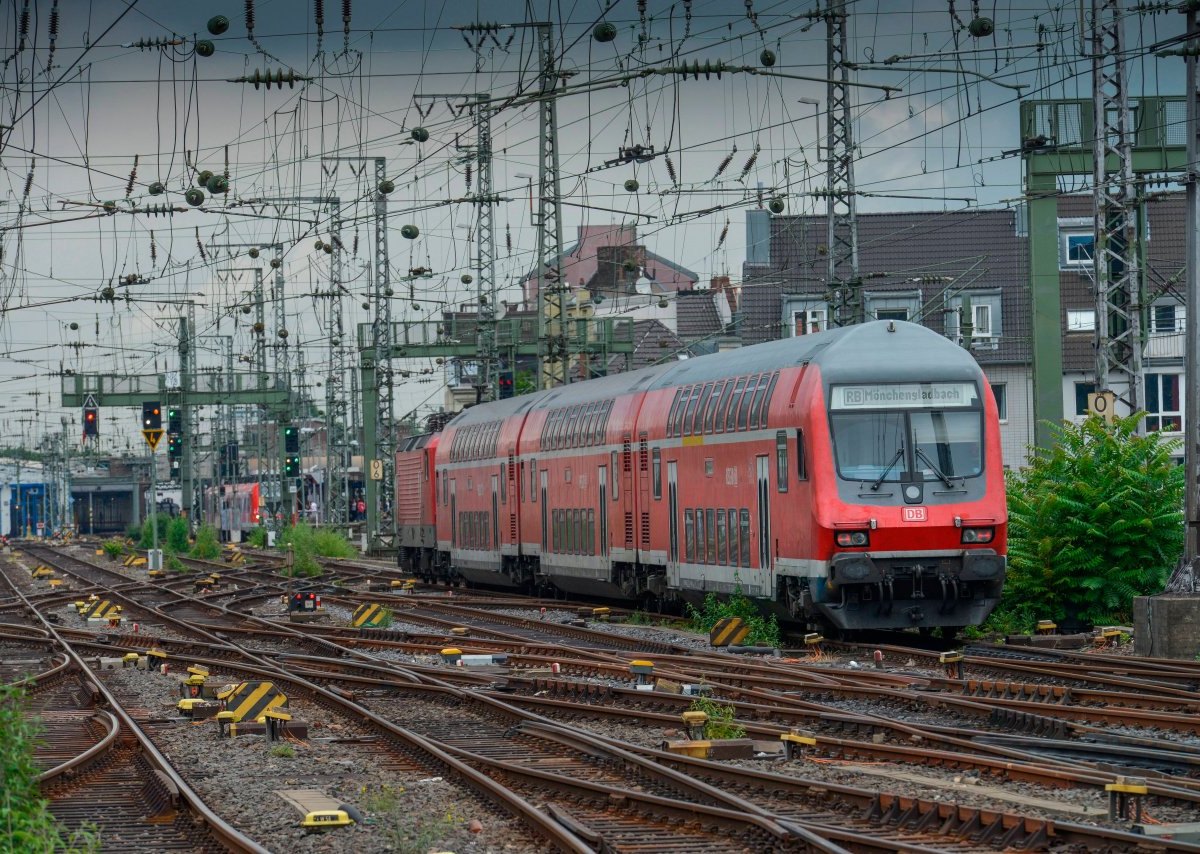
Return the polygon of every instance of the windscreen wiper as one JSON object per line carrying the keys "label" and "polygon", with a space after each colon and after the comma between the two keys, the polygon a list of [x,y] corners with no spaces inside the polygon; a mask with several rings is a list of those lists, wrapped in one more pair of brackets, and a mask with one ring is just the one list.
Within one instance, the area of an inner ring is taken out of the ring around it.
{"label": "windscreen wiper", "polygon": [[918,446],[915,451],[916,455],[927,463],[932,471],[951,489],[955,488],[951,479],[936,466],[936,465],[922,449]]}
{"label": "windscreen wiper", "polygon": [[871,486],[871,491],[878,491],[881,484],[887,476],[904,454],[904,447],[902,444],[897,450],[891,461],[880,475]]}

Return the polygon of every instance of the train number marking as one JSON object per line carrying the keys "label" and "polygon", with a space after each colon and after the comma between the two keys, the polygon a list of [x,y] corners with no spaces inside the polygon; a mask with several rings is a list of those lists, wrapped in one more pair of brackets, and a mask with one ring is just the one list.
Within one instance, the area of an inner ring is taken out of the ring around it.
{"label": "train number marking", "polygon": [[902,507],[902,521],[907,522],[925,522],[928,520],[927,507]]}

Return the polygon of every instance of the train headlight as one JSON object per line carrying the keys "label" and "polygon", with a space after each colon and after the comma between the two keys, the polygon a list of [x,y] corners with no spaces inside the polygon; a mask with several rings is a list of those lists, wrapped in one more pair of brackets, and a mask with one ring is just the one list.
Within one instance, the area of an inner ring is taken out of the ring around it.
{"label": "train headlight", "polygon": [[836,535],[836,544],[840,547],[866,547],[869,543],[869,535],[867,531],[839,531]]}
{"label": "train headlight", "polygon": [[994,539],[995,529],[991,527],[969,527],[962,529],[961,536],[961,542],[964,544],[984,544],[989,543]]}

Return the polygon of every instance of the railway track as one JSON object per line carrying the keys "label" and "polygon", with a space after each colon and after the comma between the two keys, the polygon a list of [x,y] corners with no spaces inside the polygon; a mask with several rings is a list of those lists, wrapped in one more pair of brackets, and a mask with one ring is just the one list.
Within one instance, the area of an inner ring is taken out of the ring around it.
{"label": "railway track", "polygon": [[[695,779],[648,784],[644,765],[632,776],[604,776],[629,758],[612,759],[630,745],[566,749],[563,733],[536,727],[553,725],[547,717],[528,717],[530,711],[569,718],[591,712],[662,724],[678,721],[678,713],[626,708],[593,691],[576,701],[544,695],[553,680],[530,679],[527,692],[519,675],[509,675],[505,691],[479,693],[490,677],[454,669],[404,664],[379,659],[372,650],[401,648],[426,657],[446,637],[434,631],[421,642],[386,638],[387,632],[359,632],[330,626],[296,628],[231,610],[210,599],[135,581],[108,568],[72,568],[81,584],[112,584],[117,594],[182,636],[157,639],[173,660],[206,662],[216,672],[255,673],[292,684],[297,694],[336,714],[362,720],[378,718],[375,741],[393,746],[416,738],[445,770],[450,759],[485,780],[501,780],[509,796],[528,801],[553,790],[560,799],[532,820],[567,829],[578,845],[630,843],[639,836],[659,841],[687,815],[706,808],[717,812],[695,825],[695,846],[707,850],[761,850],[787,845],[816,850],[896,850],[990,850],[1019,844],[1034,849],[1062,844],[1068,837],[1054,834],[1059,823],[1016,816],[996,822],[996,812],[967,808],[947,814],[944,804],[914,808],[912,800],[857,790],[868,801],[861,814],[823,811],[814,803],[797,812],[770,794],[770,786],[738,790],[753,809],[711,794],[697,795]],[[1101,786],[1113,777],[1071,757],[1032,757],[1028,764],[1011,759],[1020,752],[1007,744],[974,742],[927,727],[891,724],[895,743],[874,744],[874,736],[886,723],[867,715],[840,712],[797,698],[792,689],[801,684],[806,692],[856,691],[861,699],[877,691],[898,691],[903,679],[884,687],[859,684],[842,673],[781,673],[774,662],[747,663],[730,657],[671,650],[655,654],[663,673],[714,682],[722,664],[734,672],[725,677],[741,684],[724,686],[753,733],[773,737],[797,721],[819,721],[867,736],[859,739],[820,738],[822,754],[911,762],[911,750],[925,750],[927,760],[1008,767],[1007,773],[1078,786]],[[545,665],[552,654],[564,662],[564,673],[605,673],[610,679],[627,669],[629,654],[616,649],[576,648],[543,636],[487,637],[482,625],[460,644],[515,648],[515,667]],[[474,734],[449,724],[446,711],[426,715],[423,733],[407,726],[414,719],[396,699],[397,692],[428,692],[434,688],[460,703],[500,703],[515,720],[494,722],[495,708],[473,714]],[[95,633],[59,627],[60,637],[93,655],[100,650],[146,649],[152,638],[121,631],[99,640]],[[239,608],[252,598],[276,595],[268,579],[235,570],[228,577],[263,587],[224,597]],[[1071,830],[1098,850],[1121,850],[1135,838],[1093,834]],[[1156,795],[1194,804],[1197,796],[1161,783]],[[899,743],[915,737],[925,744],[942,743],[958,747],[961,755]],[[640,826],[612,809],[613,800],[636,805]],[[632,692],[629,701],[668,702],[660,692]],[[460,602],[442,614],[463,619],[485,608],[463,608]],[[803,780],[798,786],[827,791],[829,784]],[[198,621],[179,618],[181,607],[204,616]],[[706,836],[706,820],[723,830]],[[143,593],[156,604],[146,609]]]}

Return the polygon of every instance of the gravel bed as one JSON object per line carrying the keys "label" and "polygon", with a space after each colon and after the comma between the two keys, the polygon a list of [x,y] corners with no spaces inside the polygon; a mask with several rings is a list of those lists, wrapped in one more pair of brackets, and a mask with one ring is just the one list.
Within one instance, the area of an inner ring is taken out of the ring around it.
{"label": "gravel bed", "polygon": [[[448,850],[461,853],[542,850],[523,825],[481,802],[465,787],[360,744],[328,742],[329,738],[354,738],[373,734],[369,730],[300,699],[291,699],[288,712],[311,726],[307,741],[285,743],[295,754],[290,757],[260,736],[219,739],[215,722],[152,723],[149,727],[157,745],[216,812],[272,850],[292,854],[352,851],[358,853]],[[309,835],[298,826],[300,815],[275,794],[276,789],[315,788],[338,800],[353,805],[367,817],[366,823]],[[129,670],[104,671],[103,680],[117,692],[125,705],[142,707],[154,718],[175,716],[179,677]]]}
{"label": "gravel bed", "polygon": [[[680,645],[700,650],[710,650],[707,636],[685,630],[667,626],[637,625],[620,622],[612,622],[587,619],[587,627],[594,630],[620,636]],[[576,611],[561,609],[547,609],[543,615],[539,608],[499,608],[486,610],[492,613],[534,621],[561,624],[581,619]]]}

